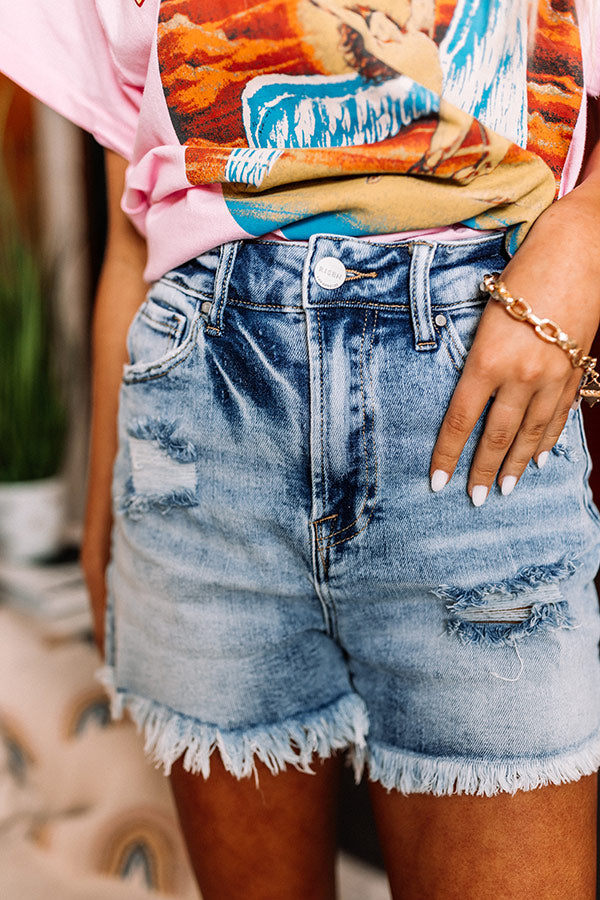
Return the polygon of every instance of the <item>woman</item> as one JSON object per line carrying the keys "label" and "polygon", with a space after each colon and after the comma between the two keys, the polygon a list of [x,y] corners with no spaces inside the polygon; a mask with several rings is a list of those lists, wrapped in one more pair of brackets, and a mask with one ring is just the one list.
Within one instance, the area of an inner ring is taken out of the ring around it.
{"label": "woman", "polygon": [[[600,305],[600,149],[591,152],[581,173],[586,107],[579,40],[591,40],[591,23],[580,29],[571,3],[429,2],[193,2],[141,0],[60,10],[29,0],[28,55],[23,57],[22,9],[9,12],[2,57],[8,73],[95,133],[108,148],[109,238],[94,320],[94,406],[89,496],[83,559],[116,715],[125,705],[146,734],[147,748],[169,774],[191,860],[204,898],[333,898],[335,789],[347,749],[359,776],[365,767],[393,894],[396,898],[593,897],[595,889],[596,771],[600,757],[598,614],[592,580],[598,566],[599,520],[585,484],[588,466],[576,398],[582,369],[478,288],[484,275],[501,271],[505,294],[524,298],[536,315],[554,320],[587,353],[598,324]],[[111,523],[113,530],[107,613],[104,582]],[[115,454],[113,512],[109,496]]]}

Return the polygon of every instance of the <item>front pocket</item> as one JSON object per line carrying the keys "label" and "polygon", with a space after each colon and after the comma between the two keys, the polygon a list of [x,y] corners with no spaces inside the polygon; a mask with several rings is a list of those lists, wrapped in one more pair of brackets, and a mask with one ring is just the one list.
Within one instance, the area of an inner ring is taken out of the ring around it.
{"label": "front pocket", "polygon": [[182,293],[175,287],[164,282],[158,282],[153,287],[134,317],[127,334],[127,347],[129,362],[124,368],[123,379],[128,382],[158,377],[171,369],[186,356],[196,336],[200,301]]}
{"label": "front pocket", "polygon": [[142,363],[151,364],[157,362],[179,345],[186,327],[186,318],[182,313],[161,304],[149,297],[145,301],[139,309],[132,322],[127,335],[127,348],[130,366],[136,366]]}
{"label": "front pocket", "polygon": [[482,315],[488,300],[483,299],[475,303],[450,309],[432,309],[435,326],[437,331],[454,367],[460,370],[464,367],[465,360],[471,347]]}

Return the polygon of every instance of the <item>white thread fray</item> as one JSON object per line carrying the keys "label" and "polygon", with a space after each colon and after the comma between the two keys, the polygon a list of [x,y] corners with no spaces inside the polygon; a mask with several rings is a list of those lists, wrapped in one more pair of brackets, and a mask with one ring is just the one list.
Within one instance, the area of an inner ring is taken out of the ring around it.
{"label": "white thread fray", "polygon": [[218,748],[226,769],[239,779],[253,774],[257,779],[256,760],[261,760],[273,775],[285,770],[287,763],[304,772],[312,773],[310,765],[315,755],[322,759],[331,756],[333,751],[355,747],[362,754],[368,729],[368,718],[364,702],[355,694],[346,694],[331,704],[307,716],[302,723],[292,719],[280,723],[224,732],[213,725],[205,724],[194,718],[180,714],[161,704],[115,689],[113,668],[107,665],[95,674],[111,697],[111,716],[119,720],[126,709],[145,739],[144,752],[168,775],[174,762],[182,756],[185,770],[208,777],[210,773],[210,756]]}
{"label": "white thread fray", "polygon": [[502,793],[515,794],[518,790],[528,791],[551,784],[557,785],[578,780],[583,776],[593,774],[600,766],[600,732],[594,735],[584,746],[566,753],[533,760],[519,759],[492,761],[481,760],[437,759],[405,751],[397,751],[375,746],[367,752],[367,761],[369,780],[380,783],[389,791],[394,789],[404,794],[426,793],[438,796],[457,794],[466,794],[490,797]]}

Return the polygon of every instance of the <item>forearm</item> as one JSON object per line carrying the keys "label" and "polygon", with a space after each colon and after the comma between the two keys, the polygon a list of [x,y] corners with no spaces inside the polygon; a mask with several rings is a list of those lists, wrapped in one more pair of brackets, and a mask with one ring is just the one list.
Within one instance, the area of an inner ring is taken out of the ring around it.
{"label": "forearm", "polygon": [[123,365],[126,361],[125,338],[130,322],[143,299],[145,288],[141,275],[141,267],[121,254],[113,254],[108,250],[96,298],[92,338],[92,407],[87,505],[85,525],[87,552],[104,557],[95,561],[105,565],[108,557],[108,540],[99,541],[95,539],[109,534],[111,519],[110,488],[113,464],[117,448],[117,421],[118,397]]}
{"label": "forearm", "polygon": [[109,232],[105,257],[95,303],[92,336],[92,408],[87,498],[82,559],[94,615],[96,640],[101,651],[103,646],[104,576],[110,550],[110,534],[112,521],[111,498],[112,471],[117,448],[117,422],[118,400],[123,364],[127,361],[126,336],[129,325],[145,294],[146,288],[142,276],[146,254],[145,243],[121,211],[120,205],[126,162],[114,154],[107,153],[107,170],[109,221]]}
{"label": "forearm", "polygon": [[[600,139],[585,160],[579,184],[545,211],[535,223],[523,244],[505,270],[504,277],[513,293],[525,296],[538,314],[554,318],[567,330],[571,329],[582,344],[590,343],[598,325],[600,314],[600,193]],[[596,100],[590,107],[592,117],[600,112],[600,101]],[[596,129],[590,133],[600,138]]]}

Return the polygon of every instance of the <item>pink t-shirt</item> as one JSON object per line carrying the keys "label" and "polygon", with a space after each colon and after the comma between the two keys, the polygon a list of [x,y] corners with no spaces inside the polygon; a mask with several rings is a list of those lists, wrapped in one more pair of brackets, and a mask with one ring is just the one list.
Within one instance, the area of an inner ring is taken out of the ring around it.
{"label": "pink t-shirt", "polygon": [[539,0],[536,17],[528,4],[507,4],[502,0],[450,0],[397,4],[376,0],[358,5],[350,0],[64,0],[22,0],[5,6],[0,41],[0,69],[130,162],[122,206],[148,241],[147,280],[154,280],[178,264],[224,242],[276,233],[284,239],[303,239],[320,232],[365,236],[433,233],[454,240],[478,230],[506,228],[515,247],[540,212],[578,180],[585,141],[585,93],[600,92],[599,47],[592,53],[593,27],[583,14],[578,29],[573,1],[565,0],[557,17],[549,0]]}

